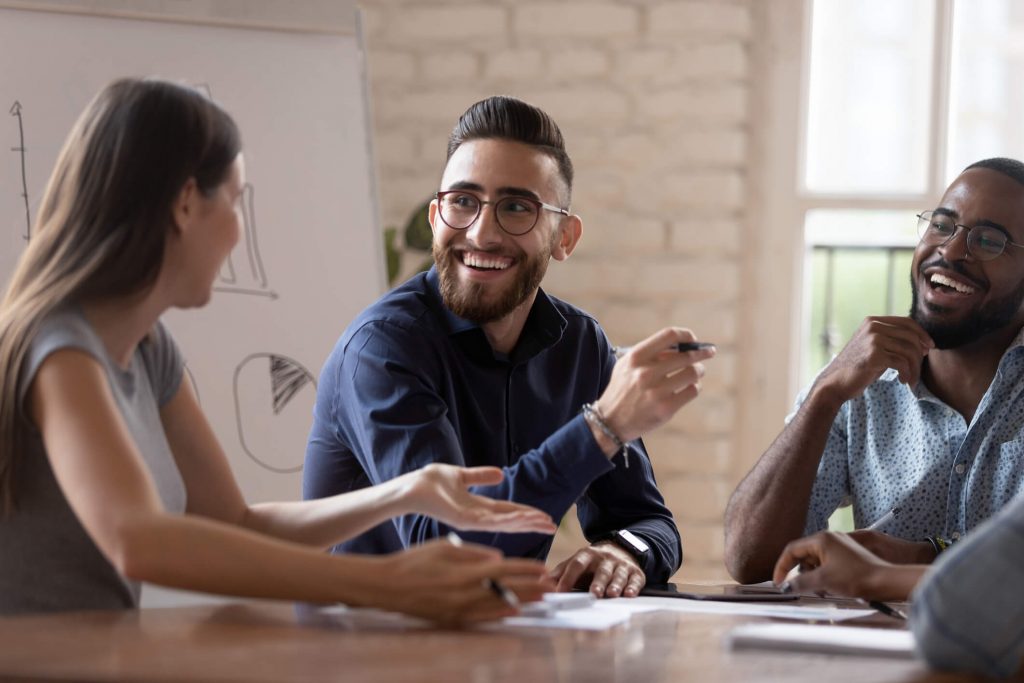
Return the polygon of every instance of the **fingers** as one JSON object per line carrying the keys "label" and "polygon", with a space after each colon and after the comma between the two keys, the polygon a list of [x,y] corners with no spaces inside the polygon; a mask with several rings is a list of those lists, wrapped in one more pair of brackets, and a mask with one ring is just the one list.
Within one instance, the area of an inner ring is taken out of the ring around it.
{"label": "fingers", "polygon": [[641,571],[632,571],[623,592],[623,597],[636,597],[640,593],[646,582],[646,575]]}
{"label": "fingers", "polygon": [[783,584],[787,575],[793,567],[800,566],[810,568],[820,565],[820,534],[797,539],[791,542],[785,547],[776,563],[773,573],[773,582],[777,585]]}
{"label": "fingers", "polygon": [[500,483],[504,478],[504,474],[503,470],[497,467],[482,466],[463,468],[461,471],[462,484],[467,487],[482,485],[494,485]]}
{"label": "fingers", "polygon": [[633,346],[629,355],[639,361],[649,361],[662,352],[670,349],[677,343],[697,341],[691,330],[677,327],[668,327],[662,329]]}
{"label": "fingers", "polygon": [[592,562],[596,559],[595,554],[588,549],[584,549],[579,551],[563,563],[564,564],[561,575],[556,586],[556,591],[561,592],[571,591],[585,574],[589,573]]}
{"label": "fingers", "polygon": [[613,576],[613,573],[617,567],[616,563],[610,559],[598,559],[593,570],[592,578],[589,589],[596,597],[604,597],[606,589]]}

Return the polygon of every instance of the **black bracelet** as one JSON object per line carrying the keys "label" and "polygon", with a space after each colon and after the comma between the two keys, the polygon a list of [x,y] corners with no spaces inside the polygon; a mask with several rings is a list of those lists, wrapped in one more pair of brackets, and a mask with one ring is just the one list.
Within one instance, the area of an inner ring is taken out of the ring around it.
{"label": "black bracelet", "polygon": [[617,448],[617,452],[622,450],[625,468],[629,468],[629,452],[632,447],[630,443],[623,442],[611,429],[604,420],[597,407],[594,404],[584,403],[581,409],[585,419],[595,426],[611,440]]}
{"label": "black bracelet", "polygon": [[952,544],[939,536],[930,536],[925,539],[932,547],[935,553],[936,558],[946,549]]}

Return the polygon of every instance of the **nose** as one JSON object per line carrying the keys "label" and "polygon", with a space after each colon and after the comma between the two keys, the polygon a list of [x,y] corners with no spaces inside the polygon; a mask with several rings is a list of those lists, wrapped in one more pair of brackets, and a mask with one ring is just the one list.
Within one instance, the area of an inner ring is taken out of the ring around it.
{"label": "nose", "polygon": [[947,261],[964,260],[970,256],[969,244],[969,230],[961,226],[957,226],[954,233],[945,243],[940,246],[940,252]]}
{"label": "nose", "polygon": [[476,220],[471,224],[467,230],[467,238],[472,242],[478,246],[484,246],[500,242],[502,238],[502,230],[498,224],[495,211],[495,204],[488,202],[481,207],[481,211]]}

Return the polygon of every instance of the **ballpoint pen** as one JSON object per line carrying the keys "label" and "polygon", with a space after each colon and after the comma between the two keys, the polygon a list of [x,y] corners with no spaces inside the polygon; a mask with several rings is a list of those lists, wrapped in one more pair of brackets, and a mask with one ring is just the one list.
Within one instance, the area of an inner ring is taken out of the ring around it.
{"label": "ballpoint pen", "polygon": [[[482,581],[482,585],[491,591],[505,602],[508,607],[519,610],[522,605],[515,593],[497,580],[492,578],[487,578]],[[453,546],[460,547],[463,545],[462,539],[454,531],[450,531],[447,535],[447,539]]]}
{"label": "ballpoint pen", "polygon": [[[713,348],[717,345],[713,343],[707,342],[681,342],[667,348],[673,348],[679,352],[685,352]],[[612,351],[617,358],[622,356],[632,350],[632,346],[613,346]]]}

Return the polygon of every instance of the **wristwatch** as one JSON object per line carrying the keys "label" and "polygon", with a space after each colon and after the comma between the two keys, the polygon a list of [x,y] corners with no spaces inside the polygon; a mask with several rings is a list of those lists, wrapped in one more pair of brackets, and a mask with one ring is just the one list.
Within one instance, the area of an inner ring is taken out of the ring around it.
{"label": "wristwatch", "polygon": [[649,544],[632,532],[627,529],[622,529],[607,534],[596,539],[595,542],[606,541],[611,541],[626,551],[635,558],[641,568],[646,567],[646,561],[650,553],[650,548]]}

